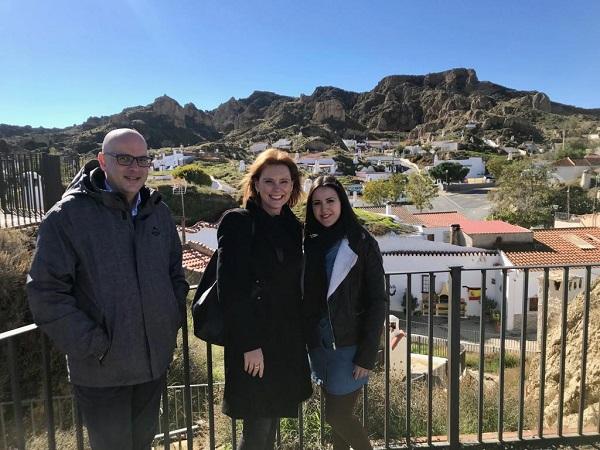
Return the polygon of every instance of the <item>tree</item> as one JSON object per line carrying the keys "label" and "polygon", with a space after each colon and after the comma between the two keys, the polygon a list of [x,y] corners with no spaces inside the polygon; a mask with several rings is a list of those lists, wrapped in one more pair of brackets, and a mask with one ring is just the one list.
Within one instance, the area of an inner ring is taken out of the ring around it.
{"label": "tree", "polygon": [[431,177],[447,182],[461,182],[469,172],[469,168],[461,165],[462,164],[451,162],[443,162],[429,170],[429,173]]}
{"label": "tree", "polygon": [[505,167],[500,177],[497,181],[498,189],[489,194],[493,204],[491,217],[528,228],[535,226],[549,226],[552,222],[552,200],[555,190],[551,183],[549,169],[544,166],[535,167],[530,161],[516,161]]}
{"label": "tree", "polygon": [[393,199],[392,185],[386,180],[374,180],[368,182],[364,184],[363,189],[363,199],[367,202],[377,206],[380,206]]}
{"label": "tree", "polygon": [[431,201],[438,195],[438,188],[432,179],[427,175],[414,172],[408,178],[408,183],[406,189],[408,199],[413,203],[418,210],[422,212],[424,208],[431,209],[432,205]]}
{"label": "tree", "polygon": [[391,201],[396,201],[406,193],[406,187],[408,182],[408,178],[406,175],[398,173],[394,173],[387,181],[390,186],[389,187],[391,197]]}
{"label": "tree", "polygon": [[180,166],[173,170],[172,175],[174,178],[178,178],[183,179],[188,182],[196,184],[202,186],[211,186],[212,181],[209,175],[205,172],[196,164],[187,164],[189,165]]}
{"label": "tree", "polygon": [[553,191],[549,201],[551,205],[558,205],[558,211],[567,212],[567,211],[571,214],[585,214],[592,213],[594,208],[593,199],[588,196],[588,192],[579,186],[577,185],[565,186],[567,185],[562,185]]}
{"label": "tree", "polygon": [[488,172],[497,180],[502,176],[502,172],[504,171],[505,167],[509,166],[513,162],[502,156],[493,156],[487,161],[486,166]]}
{"label": "tree", "polygon": [[561,149],[556,152],[556,159],[562,159],[568,157],[576,159],[582,159],[586,154],[586,145],[584,141],[580,140],[576,140],[568,143],[565,147]]}

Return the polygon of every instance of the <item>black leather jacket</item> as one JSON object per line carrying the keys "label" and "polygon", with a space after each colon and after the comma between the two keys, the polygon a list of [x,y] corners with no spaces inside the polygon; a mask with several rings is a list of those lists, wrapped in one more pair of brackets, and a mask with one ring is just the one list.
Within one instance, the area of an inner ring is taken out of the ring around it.
{"label": "black leather jacket", "polygon": [[[337,254],[328,290],[328,314],[333,330],[335,347],[357,345],[357,352],[354,359],[354,364],[367,369],[373,369],[376,359],[385,317],[385,303],[387,299],[382,258],[376,241],[365,229],[343,240]],[[320,319],[322,293],[318,293],[311,289],[311,274],[306,272],[303,308],[307,327],[306,338],[309,349],[317,346],[319,341],[318,323]],[[307,249],[307,259],[315,256]]]}

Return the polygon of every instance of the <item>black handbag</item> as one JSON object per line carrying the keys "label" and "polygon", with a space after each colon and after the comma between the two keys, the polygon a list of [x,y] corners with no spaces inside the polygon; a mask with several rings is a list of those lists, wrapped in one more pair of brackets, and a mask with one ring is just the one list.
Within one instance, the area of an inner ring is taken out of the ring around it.
{"label": "black handbag", "polygon": [[198,287],[192,306],[192,311],[194,330],[195,336],[211,344],[223,346],[225,338],[224,327],[224,315],[223,306],[218,297],[217,282],[217,252],[215,252],[208,263]]}
{"label": "black handbag", "polygon": [[[208,343],[223,346],[225,342],[225,327],[224,310],[222,302],[218,299],[217,276],[217,251],[215,251],[205,269],[197,289],[192,305],[192,312],[194,332],[195,336]],[[254,239],[255,229],[254,221],[252,218],[251,229],[251,238]],[[238,210],[244,214],[248,214],[246,210]]]}

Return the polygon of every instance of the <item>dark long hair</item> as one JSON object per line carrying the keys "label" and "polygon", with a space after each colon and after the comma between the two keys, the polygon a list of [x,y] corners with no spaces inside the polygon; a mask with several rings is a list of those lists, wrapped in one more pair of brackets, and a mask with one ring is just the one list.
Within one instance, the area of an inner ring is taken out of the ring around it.
{"label": "dark long hair", "polygon": [[305,237],[318,232],[322,227],[315,218],[312,206],[312,200],[315,190],[321,187],[328,187],[334,189],[338,196],[341,204],[341,212],[339,221],[342,221],[346,234],[351,235],[362,229],[362,228],[353,210],[345,190],[341,183],[335,177],[330,175],[320,176],[314,180],[308,194],[307,204],[306,202]]}

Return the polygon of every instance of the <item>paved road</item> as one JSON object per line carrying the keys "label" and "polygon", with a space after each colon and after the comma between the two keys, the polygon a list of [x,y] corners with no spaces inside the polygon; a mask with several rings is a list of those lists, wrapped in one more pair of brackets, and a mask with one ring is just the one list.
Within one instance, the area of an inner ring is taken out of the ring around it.
{"label": "paved road", "polygon": [[[432,201],[433,209],[429,210],[424,210],[424,212],[445,211],[457,211],[469,218],[475,220],[484,220],[490,213],[491,209],[491,205],[488,199],[488,193],[491,188],[477,188],[472,191],[458,193],[441,191],[439,196]],[[412,205],[405,205],[411,211],[417,212],[417,209]]]}

